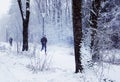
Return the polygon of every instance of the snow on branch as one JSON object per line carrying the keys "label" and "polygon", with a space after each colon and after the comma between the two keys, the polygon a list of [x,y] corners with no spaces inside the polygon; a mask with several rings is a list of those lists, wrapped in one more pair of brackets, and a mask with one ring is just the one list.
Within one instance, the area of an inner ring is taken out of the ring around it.
{"label": "snow on branch", "polygon": [[96,17],[97,15],[94,10],[90,9],[91,13],[92,12]]}

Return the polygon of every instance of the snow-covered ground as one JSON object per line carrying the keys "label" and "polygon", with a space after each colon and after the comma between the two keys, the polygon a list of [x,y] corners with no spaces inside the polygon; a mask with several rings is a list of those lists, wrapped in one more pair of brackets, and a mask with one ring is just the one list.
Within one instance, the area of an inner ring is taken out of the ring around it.
{"label": "snow-covered ground", "polygon": [[[35,46],[31,47],[29,51],[27,52],[19,52],[19,54],[16,53],[16,49],[15,45],[12,47],[8,46],[10,45],[6,43],[0,43],[0,82],[120,82],[119,74],[120,72],[120,66],[116,65],[112,65],[103,63],[98,65],[98,64],[92,67],[84,66],[85,69],[83,73],[82,74],[80,73],[76,74],[74,73],[75,69],[73,50],[70,46],[56,45],[57,46],[49,45],[48,48],[47,55],[44,54],[44,51],[41,52],[40,49],[42,47],[37,44]],[[35,53],[34,51],[35,49]]]}
{"label": "snow-covered ground", "polygon": [[66,82],[64,81],[71,82],[79,82],[79,79],[76,79],[76,74],[74,74],[74,60],[73,51],[66,47],[65,48],[61,47],[52,46],[48,47],[47,57],[44,53],[44,51],[41,52],[40,49],[38,49],[36,47],[36,52],[37,56],[39,55],[43,55],[40,61],[42,62],[42,60],[46,58],[46,59],[50,59],[52,60],[48,63],[51,63],[49,69],[48,69],[41,71],[36,71],[36,72],[28,67],[29,64],[30,66],[32,61],[33,65],[35,64],[35,61],[37,61],[36,57],[32,57],[25,54],[29,54],[27,52],[18,54],[16,54],[15,47],[10,48],[9,44],[4,44],[6,43],[2,44],[1,43],[0,58],[0,82]]}

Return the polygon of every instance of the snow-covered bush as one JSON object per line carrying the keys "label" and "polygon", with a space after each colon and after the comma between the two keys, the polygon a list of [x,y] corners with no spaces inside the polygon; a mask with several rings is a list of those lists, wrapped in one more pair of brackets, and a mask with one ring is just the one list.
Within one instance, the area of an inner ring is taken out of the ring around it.
{"label": "snow-covered bush", "polygon": [[52,62],[52,56],[48,55],[46,55],[48,54],[43,51],[40,51],[40,47],[35,44],[33,47],[32,53],[29,55],[31,55],[30,59],[31,63],[27,65],[27,68],[31,69],[31,71],[36,72],[47,70],[49,70]]}

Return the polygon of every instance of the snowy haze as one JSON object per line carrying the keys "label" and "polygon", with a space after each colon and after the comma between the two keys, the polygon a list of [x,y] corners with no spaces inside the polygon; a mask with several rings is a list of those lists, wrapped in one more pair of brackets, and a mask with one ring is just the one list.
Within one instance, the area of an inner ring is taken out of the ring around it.
{"label": "snowy haze", "polygon": [[7,14],[7,13],[9,9],[11,4],[11,0],[0,0],[0,19],[3,15]]}
{"label": "snowy haze", "polygon": [[4,23],[6,18],[8,17],[8,13],[10,8],[11,2],[11,0],[0,0],[0,35],[3,35],[0,37],[0,41],[5,41],[5,35],[6,37],[5,30],[5,25],[7,24]]}
{"label": "snowy haze", "polygon": [[[68,4],[69,11],[65,12],[65,8],[66,9],[62,3],[61,9],[62,11],[59,18],[58,17],[58,10],[56,6],[55,11],[55,17],[54,15],[52,6],[50,6],[50,10],[50,13],[46,12],[45,12],[46,14],[45,18],[44,19],[45,35],[46,35],[48,39],[48,43],[52,44],[57,43],[73,43],[73,36],[72,32],[73,33],[72,27],[71,23],[72,24],[71,10],[71,6],[69,5]],[[9,10],[9,14],[5,21],[6,21],[6,24],[3,25],[5,28],[7,23],[8,33],[8,39],[9,37],[13,37],[14,41],[16,40],[16,39],[20,41],[22,41],[22,24],[21,15],[19,9],[18,4],[16,0],[12,0],[11,5]],[[40,42],[40,38],[42,37],[43,27],[43,21],[42,17],[35,0],[34,0],[31,2],[30,9],[31,13],[30,13],[29,30],[29,42],[34,41],[32,40],[37,40],[35,41]],[[41,1],[44,3],[45,3],[46,0]],[[23,10],[25,10],[25,8],[23,4]],[[48,9],[49,9],[48,7],[47,9],[46,7],[46,11],[49,11]],[[19,36],[17,39],[16,37],[18,34]],[[41,2],[40,5],[42,4]],[[22,3],[24,4],[26,3]],[[43,4],[45,5],[47,4]],[[2,20],[3,22],[3,19]]]}

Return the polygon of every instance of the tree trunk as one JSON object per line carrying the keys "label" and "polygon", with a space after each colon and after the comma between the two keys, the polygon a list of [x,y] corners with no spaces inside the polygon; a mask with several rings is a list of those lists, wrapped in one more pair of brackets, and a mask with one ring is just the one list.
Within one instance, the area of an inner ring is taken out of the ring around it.
{"label": "tree trunk", "polygon": [[26,51],[24,50],[28,51],[28,25],[26,20],[24,20],[23,25],[23,44],[22,51]]}
{"label": "tree trunk", "polygon": [[92,29],[91,38],[91,47],[90,45],[92,56],[92,60],[96,60],[95,61],[99,59],[99,55],[98,46],[98,41],[99,41],[97,37],[97,30],[98,26],[97,25],[99,14],[100,7],[101,3],[101,0],[93,0],[92,3],[92,9],[90,13],[90,21],[91,21],[90,25]]}
{"label": "tree trunk", "polygon": [[76,65],[75,69],[76,67],[75,73],[82,72],[83,68],[81,64],[81,53],[80,48],[81,50],[82,36],[82,15],[81,11],[82,5],[82,0],[72,0],[72,8],[73,12],[72,10],[73,14],[73,26],[74,40],[74,45],[75,59],[75,67]]}
{"label": "tree trunk", "polygon": [[23,23],[23,46],[22,51],[26,51],[24,50],[28,51],[28,27],[29,23],[30,11],[30,0],[26,0],[26,14],[25,19],[23,13],[21,0],[18,0],[18,3],[21,14]]}
{"label": "tree trunk", "polygon": [[26,50],[27,52],[28,50],[28,27],[29,23],[30,11],[30,0],[26,0],[26,18],[23,22],[23,47],[22,51]]}

